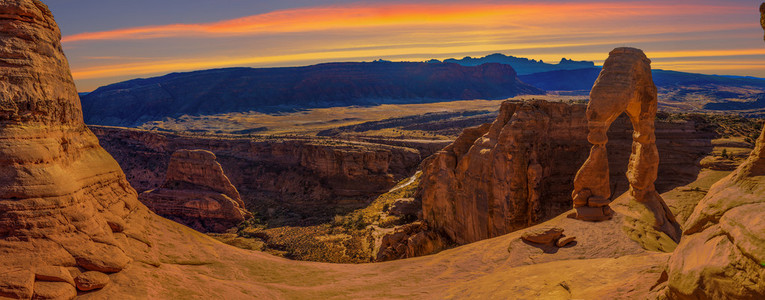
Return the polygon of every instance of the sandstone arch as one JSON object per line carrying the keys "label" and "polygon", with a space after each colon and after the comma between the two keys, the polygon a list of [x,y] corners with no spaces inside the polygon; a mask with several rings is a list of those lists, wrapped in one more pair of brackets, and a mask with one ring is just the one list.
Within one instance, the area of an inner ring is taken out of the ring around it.
{"label": "sandstone arch", "polygon": [[657,107],[657,90],[653,82],[651,74],[650,61],[640,49],[621,47],[610,52],[601,72],[592,89],[587,109],[588,129],[589,127],[588,141],[593,145],[588,158],[576,174],[572,196],[577,218],[582,220],[597,221],[610,219],[613,213],[609,205],[612,201],[606,145],[608,138],[606,133],[611,124],[620,114],[627,113],[634,128],[632,150],[626,175],[629,183],[629,197],[653,214],[652,227],[666,234],[676,242],[680,239],[680,228],[661,197],[655,190],[654,183],[657,177],[659,158],[655,142],[654,123]]}

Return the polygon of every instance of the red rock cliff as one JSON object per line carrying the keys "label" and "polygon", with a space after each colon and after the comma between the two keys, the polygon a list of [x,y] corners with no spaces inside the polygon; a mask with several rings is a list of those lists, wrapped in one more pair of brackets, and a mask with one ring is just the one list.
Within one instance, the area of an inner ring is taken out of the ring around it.
{"label": "red rock cliff", "polygon": [[[540,101],[504,102],[496,122],[479,127],[466,129],[455,142],[436,154],[425,166],[419,191],[423,204],[423,215],[432,227],[443,232],[457,243],[463,244],[497,236],[535,224],[570,210],[574,175],[587,157],[588,151],[586,109],[585,104],[571,104]],[[692,181],[699,170],[698,161],[703,154],[711,150],[711,134],[696,131],[692,122],[679,123],[658,123],[656,132],[661,161],[659,172],[666,175],[656,182],[657,189],[664,190]],[[615,193],[623,193],[629,187],[625,175],[631,150],[632,126],[626,117],[619,117],[609,129],[609,168],[612,186]]]}

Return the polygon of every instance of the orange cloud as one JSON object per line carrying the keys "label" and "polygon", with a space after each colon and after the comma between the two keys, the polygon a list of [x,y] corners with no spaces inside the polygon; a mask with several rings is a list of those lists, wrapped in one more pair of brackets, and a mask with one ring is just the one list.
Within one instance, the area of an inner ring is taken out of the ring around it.
{"label": "orange cloud", "polygon": [[450,4],[401,4],[369,6],[305,8],[279,11],[219,22],[192,24],[175,24],[127,28],[107,31],[82,33],[64,37],[62,41],[66,43],[100,40],[122,40],[179,37],[223,37],[228,36],[296,32],[309,32],[327,30],[360,29],[380,27],[431,26],[462,26],[487,28],[514,27],[537,31],[543,28],[544,24],[567,24],[574,28],[579,27],[571,21],[590,23],[636,16],[644,17],[674,15],[678,14],[689,15],[736,10],[742,7],[726,6],[663,4],[636,2],[628,2],[604,3],[539,4],[456,3]]}
{"label": "orange cloud", "polygon": [[[439,59],[467,56],[480,56],[497,52],[548,61],[558,61],[561,57],[602,62],[613,47],[630,45],[644,49],[659,68],[724,73],[710,70],[733,70],[736,75],[765,76],[765,67],[757,63],[747,67],[746,61],[765,56],[765,50],[759,48],[761,35],[756,24],[756,11],[750,20],[753,10],[744,3],[720,2],[711,5],[709,1],[695,2],[614,2],[510,4],[506,3],[388,4],[304,8],[279,11],[219,22],[149,26],[77,34],[64,37],[63,41],[79,88],[89,90],[110,82],[138,77],[159,75],[171,72],[235,66],[265,67],[302,65],[333,61],[354,61],[378,59],[422,61],[433,58]],[[715,64],[714,60],[739,56],[743,61],[734,64]],[[690,59],[698,61],[698,65],[682,62]]]}

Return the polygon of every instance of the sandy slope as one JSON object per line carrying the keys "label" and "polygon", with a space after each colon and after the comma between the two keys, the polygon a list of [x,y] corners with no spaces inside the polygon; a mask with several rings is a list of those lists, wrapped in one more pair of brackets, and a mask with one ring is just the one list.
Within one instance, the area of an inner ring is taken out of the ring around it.
{"label": "sandy slope", "polygon": [[148,248],[144,245],[133,245],[131,256],[136,260],[125,270],[112,276],[113,283],[97,293],[80,294],[86,298],[137,299],[154,298],[175,299],[204,298],[247,299],[406,298],[503,298],[554,299],[581,298],[586,299],[609,298],[645,298],[659,277],[668,258],[668,254],[644,251],[620,231],[620,217],[602,223],[586,223],[561,216],[538,226],[556,224],[565,229],[565,234],[577,236],[577,244],[558,249],[541,249],[522,242],[518,232],[445,251],[435,255],[391,262],[357,265],[331,264],[293,261],[258,252],[244,250],[228,246],[176,223],[152,215],[146,224],[151,224],[148,241],[153,244],[149,256],[141,251]]}

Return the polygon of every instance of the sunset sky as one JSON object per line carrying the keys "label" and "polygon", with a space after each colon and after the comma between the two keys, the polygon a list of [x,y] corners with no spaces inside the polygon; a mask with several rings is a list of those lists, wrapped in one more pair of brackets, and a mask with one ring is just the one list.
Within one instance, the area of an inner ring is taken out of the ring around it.
{"label": "sunset sky", "polygon": [[90,91],[99,86],[132,78],[156,76],[172,72],[236,66],[268,67],[305,65],[333,61],[368,61],[376,59],[419,61],[469,56],[478,57],[497,52],[505,54],[557,62],[563,57],[579,60],[591,60],[600,65],[614,47],[631,46],[643,49],[657,68],[711,74],[747,75],[765,77],[765,45],[759,22],[758,1],[739,0],[717,1],[411,1],[282,0],[278,1],[228,0],[142,0],[120,1],[88,0],[47,0],[62,31],[64,48],[80,91]]}

